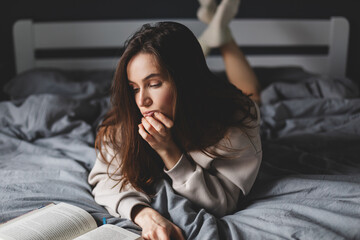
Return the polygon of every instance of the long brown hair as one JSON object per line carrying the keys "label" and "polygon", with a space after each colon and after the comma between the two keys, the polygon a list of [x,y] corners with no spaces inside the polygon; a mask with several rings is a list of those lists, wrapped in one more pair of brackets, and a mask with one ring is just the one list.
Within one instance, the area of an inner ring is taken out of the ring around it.
{"label": "long brown hair", "polygon": [[[256,118],[256,114],[253,113],[254,103],[238,89],[227,81],[221,80],[211,72],[207,66],[202,50],[195,36],[188,28],[181,24],[173,22],[160,22],[152,25],[148,24],[143,25],[125,44],[125,51],[121,57],[114,76],[111,92],[112,107],[105,117],[98,130],[95,146],[100,152],[104,161],[117,166],[116,173],[121,176],[118,180],[122,190],[126,184],[131,184],[135,189],[151,194],[153,185],[160,179],[164,177],[163,169],[164,165],[161,158],[139,134],[137,125],[141,122],[141,114],[135,102],[134,94],[128,83],[127,72],[127,66],[131,58],[140,52],[153,54],[162,70],[165,70],[175,85],[175,98],[176,103],[173,128],[171,129],[174,140],[183,152],[198,150],[212,156],[222,157],[207,148],[216,144],[223,138],[230,127],[238,127],[245,130],[250,127],[250,122]],[[105,158],[103,153],[110,147],[115,154],[111,160]],[[107,174],[112,177],[115,172]]]}

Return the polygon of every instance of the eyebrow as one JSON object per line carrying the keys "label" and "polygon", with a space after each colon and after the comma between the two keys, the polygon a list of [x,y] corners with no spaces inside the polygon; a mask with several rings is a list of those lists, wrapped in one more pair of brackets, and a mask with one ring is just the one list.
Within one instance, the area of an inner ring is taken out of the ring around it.
{"label": "eyebrow", "polygon": [[[151,74],[150,74],[143,79],[142,80],[143,82],[151,78],[161,76],[161,74],[159,73],[153,73]],[[134,82],[129,79],[127,80],[131,83],[136,83]]]}

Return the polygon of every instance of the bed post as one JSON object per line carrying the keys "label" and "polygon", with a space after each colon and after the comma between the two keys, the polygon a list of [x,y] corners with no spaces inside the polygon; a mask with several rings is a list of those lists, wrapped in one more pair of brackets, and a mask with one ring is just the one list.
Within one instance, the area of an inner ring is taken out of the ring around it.
{"label": "bed post", "polygon": [[349,28],[349,24],[346,18],[342,17],[331,17],[331,27],[329,39],[330,48],[329,52],[328,75],[336,77],[346,77],[347,54],[348,48]]}
{"label": "bed post", "polygon": [[13,34],[14,42],[14,47],[16,66],[16,70],[17,74],[18,74],[24,71],[35,67],[34,43],[33,32],[33,24],[31,20],[21,20],[16,22],[14,26]]}

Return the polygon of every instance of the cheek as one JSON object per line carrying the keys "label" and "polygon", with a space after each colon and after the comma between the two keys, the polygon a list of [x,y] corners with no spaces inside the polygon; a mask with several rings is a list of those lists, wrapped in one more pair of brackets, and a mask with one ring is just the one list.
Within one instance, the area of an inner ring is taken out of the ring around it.
{"label": "cheek", "polygon": [[172,105],[174,101],[174,97],[172,93],[167,93],[164,97],[164,102],[169,105]]}
{"label": "cheek", "polygon": [[162,97],[162,103],[166,106],[167,114],[172,114],[173,108],[174,108],[174,104],[175,100],[172,92],[169,92],[165,94]]}

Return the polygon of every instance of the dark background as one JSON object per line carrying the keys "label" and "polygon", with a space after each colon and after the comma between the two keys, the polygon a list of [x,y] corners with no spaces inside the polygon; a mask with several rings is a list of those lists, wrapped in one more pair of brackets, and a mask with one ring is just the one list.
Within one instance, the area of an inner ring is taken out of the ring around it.
{"label": "dark background", "polygon": [[[74,0],[70,1],[66,0],[61,1],[47,0],[1,0],[0,7],[1,24],[0,29],[0,101],[8,98],[2,91],[2,86],[15,75],[15,69],[12,40],[12,25],[17,19],[30,18],[36,21],[62,21],[79,20],[120,19],[145,18],[195,18],[197,9],[199,5],[196,0],[104,0]],[[347,77],[352,79],[360,84],[360,66],[357,64],[360,60],[360,21],[359,8],[360,2],[356,0],[265,0],[242,0],[239,11],[236,18],[310,18],[319,19],[328,18],[331,16],[343,16],[347,18],[350,24],[350,36],[347,67]]]}

